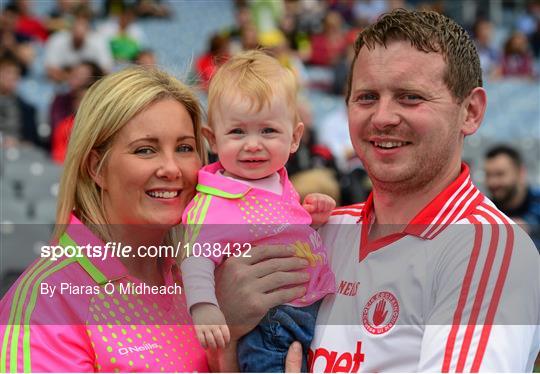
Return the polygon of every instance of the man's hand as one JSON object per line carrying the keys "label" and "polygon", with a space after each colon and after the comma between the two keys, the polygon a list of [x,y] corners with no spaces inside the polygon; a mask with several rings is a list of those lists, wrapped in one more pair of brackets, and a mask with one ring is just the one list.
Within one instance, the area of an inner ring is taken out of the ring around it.
{"label": "man's hand", "polygon": [[197,337],[203,348],[208,348],[212,349],[221,348],[225,348],[230,341],[230,333],[223,314],[217,306],[207,303],[200,303],[195,305],[191,308],[191,312]]}
{"label": "man's hand", "polygon": [[300,285],[309,281],[309,274],[298,270],[305,269],[308,265],[307,260],[295,257],[295,248],[284,246],[266,246],[254,248],[251,252],[251,257],[230,257],[216,269],[216,294],[219,304],[231,331],[231,340],[237,340],[255,327],[270,308],[287,303],[304,295],[306,291],[305,287]]}
{"label": "man's hand", "polygon": [[287,354],[285,364],[285,368],[284,372],[289,373],[297,373],[301,372],[302,364],[302,348],[299,342],[295,341],[290,346]]}
{"label": "man's hand", "polygon": [[317,228],[327,222],[331,214],[332,210],[336,207],[336,203],[334,199],[327,195],[318,193],[313,193],[307,195],[304,200],[303,205],[304,209],[311,215],[312,221],[312,226]]}

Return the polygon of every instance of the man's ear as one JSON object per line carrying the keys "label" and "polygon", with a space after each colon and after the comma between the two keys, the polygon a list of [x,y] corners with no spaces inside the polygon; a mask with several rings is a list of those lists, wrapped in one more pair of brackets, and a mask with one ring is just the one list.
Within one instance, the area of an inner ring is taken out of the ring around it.
{"label": "man's ear", "polygon": [[92,150],[89,157],[87,168],[89,173],[91,177],[98,186],[102,189],[106,188],[105,182],[105,178],[103,176],[103,168],[100,168],[101,161],[101,157],[96,150]]}
{"label": "man's ear", "polygon": [[486,110],[487,102],[487,98],[486,93],[484,89],[480,87],[475,87],[471,92],[468,97],[464,101],[463,106],[464,113],[464,117],[461,128],[464,135],[466,136],[474,134],[480,126],[484,116]]}
{"label": "man's ear", "polygon": [[302,137],[304,130],[304,125],[302,122],[298,122],[293,131],[293,136],[290,154],[294,153],[298,150]]}
{"label": "man's ear", "polygon": [[214,131],[209,127],[204,126],[201,130],[203,135],[207,140],[213,153],[217,154],[216,138],[215,135]]}

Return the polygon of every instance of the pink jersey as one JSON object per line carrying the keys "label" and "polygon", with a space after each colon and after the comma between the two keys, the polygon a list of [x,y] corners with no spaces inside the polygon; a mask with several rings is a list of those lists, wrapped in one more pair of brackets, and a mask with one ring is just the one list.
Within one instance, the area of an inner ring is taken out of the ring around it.
{"label": "pink jersey", "polygon": [[[208,371],[206,357],[196,338],[186,306],[184,296],[179,292],[172,292],[180,282],[178,268],[173,259],[163,259],[162,268],[165,287],[171,291],[164,295],[144,290],[140,281],[130,276],[119,258],[84,257],[63,257],[54,262],[49,258],[42,258],[33,263],[17,281],[0,302],[0,372],[27,372],[31,371],[76,372],[102,371],[106,372],[149,371],[179,371],[183,372]],[[89,245],[103,247],[103,243],[73,216],[70,224],[58,243],[64,247],[71,245]]]}
{"label": "pink jersey", "polygon": [[[197,189],[198,193],[185,210],[182,222],[188,224],[186,242],[204,244],[222,243],[222,247],[228,243],[250,243],[253,247],[263,245],[291,245],[295,247],[297,256],[305,258],[310,262],[309,271],[311,275],[306,295],[289,304],[300,307],[309,305],[335,291],[334,277],[328,265],[326,252],[319,235],[310,225],[312,219],[299,202],[299,196],[288,179],[285,168],[278,171],[283,190],[281,195],[249,186],[241,182],[224,177],[217,172],[224,169],[218,162],[207,166],[199,171]],[[218,264],[223,260],[223,256],[215,255],[210,252],[208,257]]]}

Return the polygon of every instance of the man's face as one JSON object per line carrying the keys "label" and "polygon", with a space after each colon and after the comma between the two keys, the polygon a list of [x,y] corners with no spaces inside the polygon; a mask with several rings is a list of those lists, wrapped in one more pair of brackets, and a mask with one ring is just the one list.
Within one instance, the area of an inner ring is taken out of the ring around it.
{"label": "man's face", "polygon": [[7,95],[10,95],[14,93],[17,87],[20,77],[20,70],[16,65],[6,64],[1,66],[0,67],[0,76],[2,77],[0,80],[0,93]]}
{"label": "man's face", "polygon": [[466,113],[442,80],[447,65],[439,53],[425,53],[417,50],[408,42],[396,41],[388,43],[387,47],[377,46],[371,51],[364,46],[360,51],[354,67],[351,91],[348,106],[349,127],[352,143],[375,186],[392,191],[413,191],[448,177],[460,162],[463,139],[462,126]]}
{"label": "man's face", "polygon": [[519,167],[513,162],[509,156],[501,154],[485,161],[485,180],[486,186],[493,200],[498,203],[505,203],[511,200],[515,195],[517,193],[518,187],[522,178],[522,174]]}

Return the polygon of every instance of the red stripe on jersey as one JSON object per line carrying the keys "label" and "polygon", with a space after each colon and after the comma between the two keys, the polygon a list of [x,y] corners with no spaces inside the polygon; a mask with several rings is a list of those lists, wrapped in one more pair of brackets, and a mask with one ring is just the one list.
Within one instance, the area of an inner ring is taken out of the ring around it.
{"label": "red stripe on jersey", "polygon": [[470,181],[468,182],[467,188],[463,194],[461,194],[460,198],[452,207],[446,214],[444,218],[440,220],[438,224],[434,225],[433,227],[426,235],[430,240],[435,236],[452,222],[452,220],[456,218],[461,211],[464,206],[475,198],[475,194],[478,190],[474,187]]}
{"label": "red stripe on jersey", "polygon": [[464,308],[467,300],[474,271],[476,267],[482,241],[482,236],[483,232],[481,224],[473,215],[468,219],[473,225],[475,229],[475,237],[470,259],[466,270],[457,306],[454,314],[452,326],[449,336],[448,336],[442,368],[441,372],[449,372],[457,334],[458,333]]}
{"label": "red stripe on jersey", "polygon": [[359,217],[362,215],[362,211],[344,210],[340,210],[338,211],[332,211],[331,214],[332,216],[341,215],[349,215],[357,217]]}
{"label": "red stripe on jersey", "polygon": [[[514,245],[514,230],[507,219],[498,211],[492,207],[484,203],[482,207],[489,211],[489,212],[503,221],[507,232],[507,236],[503,258],[493,294],[488,310],[485,323],[481,335],[477,351],[472,365],[471,372],[478,372],[486,349],[495,315],[497,310],[510,263]],[[491,218],[490,223],[495,221]]]}
{"label": "red stripe on jersey", "polygon": [[456,369],[456,372],[463,372],[466,361],[471,344],[474,332],[485,294],[496,253],[499,239],[499,227],[495,224],[491,224],[492,219],[489,219],[483,211],[477,210],[478,213],[487,219],[490,224],[492,231],[488,252],[476,294],[473,306],[465,334]]}

